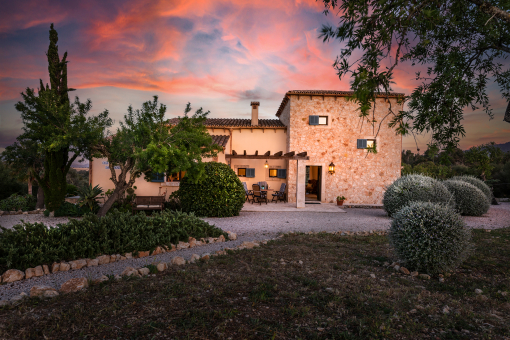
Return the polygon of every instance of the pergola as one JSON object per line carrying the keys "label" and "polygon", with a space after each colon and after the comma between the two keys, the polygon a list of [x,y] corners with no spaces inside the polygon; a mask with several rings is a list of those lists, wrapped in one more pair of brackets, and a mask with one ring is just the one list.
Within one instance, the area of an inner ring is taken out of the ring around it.
{"label": "pergola", "polygon": [[309,156],[307,156],[307,152],[303,152],[297,153],[294,151],[289,152],[284,154],[283,151],[276,152],[272,156],[270,151],[268,151],[263,154],[259,154],[258,149],[253,155],[248,155],[245,149],[242,154],[238,154],[235,150],[232,150],[232,154],[226,154],[225,157],[227,160],[234,159],[276,159],[297,160],[296,192],[296,208],[305,208],[305,187],[306,165],[305,161],[309,160]]}

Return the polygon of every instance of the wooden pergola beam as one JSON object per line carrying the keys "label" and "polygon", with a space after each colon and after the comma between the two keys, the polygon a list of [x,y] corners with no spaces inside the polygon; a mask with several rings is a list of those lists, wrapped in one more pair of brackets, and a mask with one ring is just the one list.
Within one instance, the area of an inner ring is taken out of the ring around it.
{"label": "wooden pergola beam", "polygon": [[258,155],[240,155],[226,154],[225,157],[227,159],[279,159],[300,160],[310,160],[309,156],[298,156],[300,155],[286,156],[282,155],[278,156],[272,155],[274,156]]}
{"label": "wooden pergola beam", "polygon": [[276,156],[282,156],[283,152],[281,151],[277,152],[273,155]]}
{"label": "wooden pergola beam", "polygon": [[286,157],[289,156],[294,156],[295,155],[295,151],[290,151],[292,152],[289,152],[283,155]]}
{"label": "wooden pergola beam", "polygon": [[263,155],[265,156],[269,156],[270,155],[270,151],[268,151]]}

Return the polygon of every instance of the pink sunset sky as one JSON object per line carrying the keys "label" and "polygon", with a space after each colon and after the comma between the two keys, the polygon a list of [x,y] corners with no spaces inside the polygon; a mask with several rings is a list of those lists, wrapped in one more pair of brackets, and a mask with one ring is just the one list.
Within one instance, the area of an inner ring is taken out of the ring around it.
{"label": "pink sunset sky", "polygon": [[[168,118],[180,115],[188,101],[196,109],[200,107],[211,111],[210,118],[229,117],[250,118],[250,100],[261,101],[260,118],[275,118],[276,111],[286,91],[303,89],[350,90],[349,79],[338,79],[332,64],[342,45],[336,41],[324,43],[318,37],[322,24],[339,22],[336,15],[324,16],[322,3],[311,0],[295,1],[107,1],[92,0],[79,2],[34,0],[5,2],[0,13],[0,138],[0,152],[21,133],[22,124],[20,114],[13,107],[26,87],[37,88],[40,78],[48,82],[46,53],[49,44],[48,33],[50,24],[54,23],[59,36],[59,52],[68,51],[68,86],[78,89],[71,96],[79,96],[82,101],[91,98],[93,105],[92,115],[108,109],[117,123],[131,104],[136,108],[157,94],[161,102],[168,105]],[[490,142],[503,143],[510,141],[510,124],[502,122],[506,105],[495,84],[490,82],[488,92],[491,105],[494,110],[494,119],[490,120],[481,110],[474,112],[467,108],[464,122],[467,135],[461,142],[461,148],[466,149],[474,145]],[[396,73],[393,91],[409,94],[417,84],[414,75],[417,69],[404,64]],[[412,137],[405,137],[403,149],[417,150]],[[420,136],[418,140],[423,153],[430,136]]]}

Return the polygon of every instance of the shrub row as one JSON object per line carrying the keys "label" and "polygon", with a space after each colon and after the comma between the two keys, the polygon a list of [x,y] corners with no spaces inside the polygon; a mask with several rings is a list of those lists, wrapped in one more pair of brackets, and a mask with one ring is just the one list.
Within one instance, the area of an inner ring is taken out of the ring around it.
{"label": "shrub row", "polygon": [[26,195],[12,194],[11,196],[1,201],[0,202],[0,210],[5,211],[11,211],[16,210],[28,211],[35,210],[36,202],[36,197],[31,195]]}
{"label": "shrub row", "polygon": [[142,212],[133,216],[129,213],[115,211],[101,218],[91,214],[86,214],[82,220],[71,219],[67,224],[60,224],[55,227],[48,227],[41,223],[24,223],[14,226],[12,230],[1,227],[0,240],[0,269],[4,271],[11,268],[22,270],[44,264],[50,265],[54,262],[75,260],[81,258],[94,258],[102,254],[122,254],[132,252],[136,255],[138,251],[154,251],[157,246],[170,246],[181,241],[188,241],[189,237],[200,238],[224,236],[227,240],[228,235],[220,229],[205,222],[192,214],[166,211],[155,213],[149,218]]}
{"label": "shrub row", "polygon": [[428,202],[441,204],[455,207],[457,211],[463,215],[472,216],[480,216],[484,214],[488,211],[492,197],[491,189],[482,181],[474,177],[468,176],[459,176],[443,182],[437,180],[423,175],[407,175],[398,179],[388,187],[384,195],[383,200],[384,209],[391,216],[407,205],[413,202]]}

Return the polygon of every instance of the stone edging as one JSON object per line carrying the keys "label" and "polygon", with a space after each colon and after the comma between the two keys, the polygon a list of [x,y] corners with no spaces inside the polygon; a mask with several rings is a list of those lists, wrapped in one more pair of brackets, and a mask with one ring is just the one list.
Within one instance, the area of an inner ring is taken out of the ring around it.
{"label": "stone edging", "polygon": [[[37,266],[34,268],[27,268],[24,272],[16,269],[9,269],[0,276],[0,282],[5,283],[9,283],[26,279],[48,275],[61,271],[67,271],[73,269],[77,270],[86,267],[94,267],[100,265],[116,262],[133,258],[137,258],[146,257],[150,255],[157,255],[168,252],[171,252],[183,249],[192,248],[213,243],[226,242],[225,236],[221,235],[217,238],[210,237],[206,239],[197,240],[191,236],[187,242],[180,241],[176,246],[172,244],[170,249],[158,246],[151,254],[150,251],[138,251],[138,256],[133,256],[132,253],[107,255],[101,255],[94,259],[79,259],[67,262],[54,262],[50,267],[46,264]],[[228,238],[233,241],[237,239],[237,234],[227,230]]]}
{"label": "stone edging", "polygon": [[[160,262],[153,263],[156,267],[158,272],[162,272],[168,269],[169,266],[181,266],[198,261],[208,261],[211,257],[225,255],[230,251],[255,248],[260,246],[260,244],[267,244],[267,240],[258,242],[256,241],[248,242],[246,241],[234,248],[226,248],[217,251],[213,254],[205,253],[201,257],[197,254],[192,254],[191,258],[188,262],[182,256],[177,256],[171,259],[170,263]],[[88,287],[90,281],[85,278],[74,278],[65,282],[61,287],[59,291],[49,286],[33,286],[30,291],[30,297],[49,298],[72,292],[76,292],[84,289]],[[309,232],[303,234],[310,235],[325,233],[342,236],[358,236],[385,235],[389,234],[387,230],[372,230],[356,232],[345,231],[327,232]],[[421,274],[417,272],[411,272],[406,268],[395,262],[391,264],[385,262],[383,266],[391,268],[402,274],[420,278],[428,281],[432,277],[427,274]],[[125,276],[131,276],[142,277],[150,274],[150,269],[146,267],[139,268],[127,267],[121,274],[114,277],[115,280],[119,280]],[[23,292],[19,295],[14,297],[9,300],[0,300],[0,306],[18,302],[29,296]],[[177,248],[172,245],[172,251],[180,249],[190,248],[190,243],[180,242]],[[102,277],[91,282],[93,284],[99,284],[111,279],[104,274]],[[449,277],[451,273],[446,273],[445,275],[439,274],[439,282],[444,282],[444,276]],[[302,234],[299,233],[290,232],[288,233],[279,235],[276,239],[284,237],[285,235]],[[235,233],[227,232],[233,241],[238,237]],[[201,242],[194,239],[190,238],[191,243],[195,240],[195,242]],[[139,257],[148,256],[149,252],[142,252],[147,254]],[[224,242],[218,240],[223,236],[219,237],[216,242]],[[369,276],[375,278],[374,273]],[[102,255],[107,257],[109,255]]]}
{"label": "stone edging", "polygon": [[38,214],[42,214],[44,213],[44,209],[35,209],[37,210],[29,211],[24,211],[20,210],[16,211],[0,211],[0,216],[5,215],[19,215]]}

